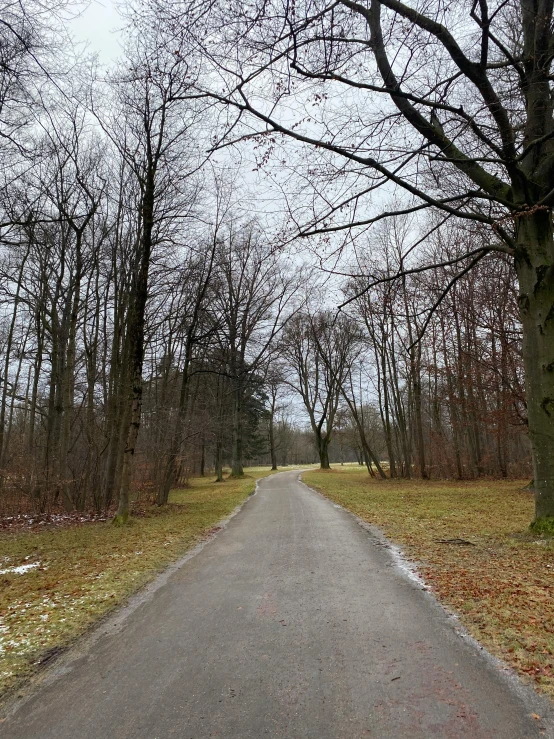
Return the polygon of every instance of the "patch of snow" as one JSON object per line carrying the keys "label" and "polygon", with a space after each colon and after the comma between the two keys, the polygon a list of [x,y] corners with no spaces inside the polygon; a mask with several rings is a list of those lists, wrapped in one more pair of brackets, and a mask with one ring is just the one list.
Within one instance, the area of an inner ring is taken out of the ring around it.
{"label": "patch of snow", "polygon": [[35,562],[28,564],[17,566],[5,568],[0,570],[0,575],[5,574],[23,574],[32,569],[36,568],[40,566],[40,562]]}
{"label": "patch of snow", "polygon": [[420,586],[426,589],[428,588],[424,581],[420,576],[415,565],[406,559],[402,551],[398,546],[391,544],[390,549],[391,555],[395,565],[406,577]]}

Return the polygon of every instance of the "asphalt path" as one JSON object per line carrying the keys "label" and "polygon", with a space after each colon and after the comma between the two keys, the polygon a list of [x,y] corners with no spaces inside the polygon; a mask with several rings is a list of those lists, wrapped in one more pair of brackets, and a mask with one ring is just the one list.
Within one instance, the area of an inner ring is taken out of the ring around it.
{"label": "asphalt path", "polygon": [[57,665],[0,725],[0,737],[15,739],[241,739],[275,737],[282,739],[515,739],[552,736],[549,707],[462,634],[458,625],[417,582],[406,575],[381,537],[362,528],[356,519],[298,481],[298,472],[286,472],[262,480],[257,493],[213,540],[194,556],[188,558]]}

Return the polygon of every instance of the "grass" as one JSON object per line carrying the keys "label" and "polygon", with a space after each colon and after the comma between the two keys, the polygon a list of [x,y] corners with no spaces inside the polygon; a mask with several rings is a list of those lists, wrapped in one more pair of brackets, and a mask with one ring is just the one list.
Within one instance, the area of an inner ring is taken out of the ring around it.
{"label": "grass", "polygon": [[[374,480],[361,468],[334,469],[329,472],[311,471],[303,475],[304,481],[363,519],[380,527],[390,539],[400,544],[408,556],[419,563],[420,572],[437,596],[457,613],[469,632],[492,652],[510,664],[522,675],[532,679],[540,690],[554,698],[554,540],[529,530],[529,524],[533,516],[533,494],[521,489],[529,481],[420,481]],[[449,539],[470,542],[474,545],[446,543]]]}
{"label": "grass", "polygon": [[254,491],[256,480],[271,473],[268,468],[248,468],[244,478],[215,483],[210,479],[194,478],[188,488],[171,492],[169,507],[149,509],[144,515],[133,519],[125,527],[115,527],[107,523],[91,523],[46,531],[0,532],[0,570],[25,565],[35,566],[20,574],[11,572],[0,574],[0,695],[14,690],[51,655],[66,646],[157,574],[162,569],[207,535],[219,521],[227,516]]}

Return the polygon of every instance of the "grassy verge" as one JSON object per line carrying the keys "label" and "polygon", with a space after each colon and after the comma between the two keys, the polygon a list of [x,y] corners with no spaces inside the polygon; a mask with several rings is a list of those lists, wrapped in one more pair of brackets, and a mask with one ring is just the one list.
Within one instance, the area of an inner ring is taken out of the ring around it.
{"label": "grassy verge", "polygon": [[[107,523],[92,523],[40,532],[4,532],[0,534],[0,586],[0,694],[15,688],[47,658],[82,634],[96,621],[151,579],[164,567],[184,553],[209,532],[219,520],[227,516],[254,491],[256,480],[269,474],[269,469],[249,468],[244,478],[216,484],[210,479],[193,479],[189,488],[172,492],[169,507],[162,509],[153,508],[124,527],[116,528]],[[23,565],[29,569],[18,573],[10,570]]]}
{"label": "grassy verge", "polygon": [[[393,540],[401,545],[408,556],[418,562],[420,572],[439,598],[457,612],[468,631],[492,652],[512,665],[519,673],[532,679],[542,691],[554,698],[554,541],[531,533],[528,528],[533,514],[532,494],[521,489],[528,481],[478,481],[464,482],[372,480],[364,470],[350,468],[345,470],[335,469],[327,473],[319,471],[304,473],[304,481],[365,520],[378,526]],[[454,543],[447,540],[460,540],[471,543]]]}

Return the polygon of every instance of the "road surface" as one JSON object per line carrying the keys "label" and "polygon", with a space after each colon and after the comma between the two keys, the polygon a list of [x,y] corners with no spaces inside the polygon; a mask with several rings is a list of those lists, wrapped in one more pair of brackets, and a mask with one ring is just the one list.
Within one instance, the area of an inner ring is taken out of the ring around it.
{"label": "road surface", "polygon": [[176,570],[151,595],[107,626],[91,644],[61,662],[49,678],[0,725],[0,737],[12,739],[261,739],[268,737],[283,739],[517,739],[552,736],[547,705],[505,673],[468,640],[458,634],[456,624],[422,587],[401,572],[382,540],[363,529],[353,517],[299,482],[297,472],[287,472],[262,480],[258,492],[213,540]]}

